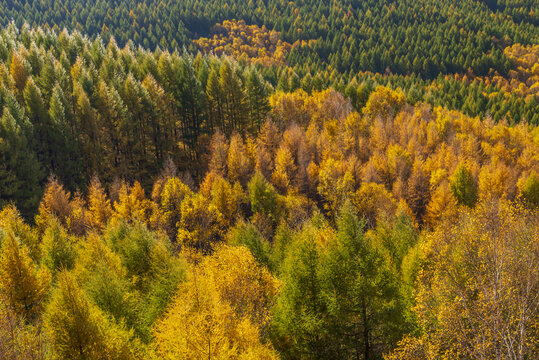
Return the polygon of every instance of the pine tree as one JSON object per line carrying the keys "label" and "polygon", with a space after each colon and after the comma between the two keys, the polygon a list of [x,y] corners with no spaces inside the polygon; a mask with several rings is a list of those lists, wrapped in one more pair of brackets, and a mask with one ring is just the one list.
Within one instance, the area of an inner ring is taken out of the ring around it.
{"label": "pine tree", "polygon": [[68,270],[72,269],[75,263],[76,255],[75,245],[73,240],[62,227],[56,218],[51,218],[42,238],[42,263],[49,269],[52,274],[55,274],[63,270]]}
{"label": "pine tree", "polygon": [[268,98],[267,90],[263,80],[258,72],[253,68],[249,73],[246,86],[247,94],[247,101],[249,108],[249,116],[251,120],[251,132],[256,133],[259,131],[267,113],[269,112],[270,108]]}
{"label": "pine tree", "polygon": [[225,101],[225,134],[230,134],[235,130],[244,133],[246,129],[248,112],[246,106],[246,100],[242,82],[237,73],[234,65],[232,65],[229,61],[225,60],[221,65],[219,72],[219,80]]}
{"label": "pine tree", "polygon": [[210,126],[212,129],[215,127],[219,129],[222,133],[226,131],[224,124],[224,100],[222,90],[220,86],[219,77],[217,72],[213,68],[209,75],[206,87],[206,92],[209,102],[210,110],[209,108]]}
{"label": "pine tree", "polygon": [[41,193],[40,183],[43,178],[43,174],[35,153],[31,147],[28,138],[32,133],[32,125],[25,121],[18,120],[13,117],[7,107],[5,107],[0,121],[0,208],[13,201],[21,211],[24,216],[28,217],[35,212]]}

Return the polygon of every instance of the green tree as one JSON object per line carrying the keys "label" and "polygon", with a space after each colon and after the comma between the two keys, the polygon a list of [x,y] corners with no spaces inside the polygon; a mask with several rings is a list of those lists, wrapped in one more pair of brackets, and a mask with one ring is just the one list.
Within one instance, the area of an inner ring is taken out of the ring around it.
{"label": "green tree", "polygon": [[93,304],[87,298],[83,291],[69,273],[64,272],[59,275],[58,287],[54,292],[51,302],[48,306],[45,315],[45,326],[51,337],[55,355],[64,359],[79,359],[83,360],[98,359],[135,359],[144,357],[141,351],[137,355],[137,347],[130,343],[130,333],[113,323]]}
{"label": "green tree", "polygon": [[265,119],[266,115],[270,109],[266,85],[258,72],[253,68],[248,74],[246,86],[247,96],[247,102],[249,109],[249,117],[251,120],[251,132],[255,133],[259,131],[262,124]]}
{"label": "green tree", "polygon": [[460,164],[455,171],[451,181],[450,187],[453,194],[459,204],[465,205],[471,208],[475,206],[478,198],[478,194],[477,185],[472,175],[469,171],[464,164]]}
{"label": "green tree", "polygon": [[526,204],[533,209],[539,207],[539,179],[536,173],[532,172],[527,178],[523,184],[521,191],[521,195]]}
{"label": "green tree", "polygon": [[28,217],[35,212],[41,193],[40,183],[43,178],[43,173],[34,151],[30,146],[29,139],[32,134],[32,125],[26,120],[17,120],[11,113],[7,107],[5,107],[0,122],[0,208],[6,205],[10,202],[14,202],[24,215]]}

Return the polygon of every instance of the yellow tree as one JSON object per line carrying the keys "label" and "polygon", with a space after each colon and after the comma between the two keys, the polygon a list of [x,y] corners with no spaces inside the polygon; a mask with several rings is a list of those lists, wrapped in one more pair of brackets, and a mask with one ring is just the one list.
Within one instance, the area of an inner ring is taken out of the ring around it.
{"label": "yellow tree", "polygon": [[35,222],[41,232],[46,228],[50,217],[57,217],[63,226],[67,225],[67,220],[73,211],[71,202],[70,204],[71,195],[55,177],[50,179],[45,188],[45,192],[39,206],[38,214],[36,216]]}
{"label": "yellow tree", "polygon": [[112,208],[109,200],[101,184],[101,183],[97,177],[93,177],[91,180],[89,189],[88,190],[88,206],[90,222],[93,228],[99,230],[103,229],[106,225],[112,215]]}
{"label": "yellow tree", "polygon": [[224,233],[223,224],[223,219],[222,215],[217,209],[215,205],[210,203],[208,199],[199,194],[185,198],[181,205],[181,218],[177,238],[178,243],[188,247],[186,250],[190,248],[202,253],[206,253],[211,252],[215,244],[221,241]]}
{"label": "yellow tree", "polygon": [[24,89],[29,76],[25,66],[24,65],[24,59],[18,52],[13,52],[11,60],[10,68],[10,72],[12,77],[14,81],[14,86],[17,92],[17,95],[21,98]]}
{"label": "yellow tree", "polygon": [[391,193],[382,185],[374,183],[362,183],[361,187],[359,188],[351,198],[352,204],[356,207],[359,216],[364,217],[366,224],[369,228],[374,228],[380,218],[389,219],[393,218],[396,213],[398,205],[397,201],[393,197]]}
{"label": "yellow tree", "polygon": [[272,181],[275,186],[283,193],[288,192],[292,178],[296,172],[296,166],[293,158],[288,148],[281,146],[278,150],[276,154],[275,161],[275,169],[272,176]]}
{"label": "yellow tree", "polygon": [[393,117],[402,107],[406,101],[404,94],[401,90],[394,91],[387,87],[379,86],[371,94],[363,110],[365,114],[373,118],[377,116],[384,118]]}
{"label": "yellow tree", "polygon": [[188,282],[181,286],[165,317],[156,325],[155,334],[158,354],[165,359],[275,359],[277,355],[271,346],[262,342],[264,330],[268,323],[271,306],[278,289],[277,283],[267,271],[257,264],[247,248],[241,247],[224,247],[211,256],[206,258],[197,266],[191,269]]}
{"label": "yellow tree", "polygon": [[464,208],[459,221],[453,225],[444,223],[433,233],[421,247],[423,267],[419,272],[415,312],[423,331],[420,337],[406,339],[388,359],[531,359],[539,357],[539,266],[539,230],[537,214],[520,209],[502,201],[491,201],[477,205],[475,210]]}
{"label": "yellow tree", "polygon": [[172,177],[166,181],[166,182],[161,193],[161,203],[160,210],[162,214],[163,224],[170,239],[174,240],[176,236],[180,224],[181,216],[181,204],[185,198],[193,195],[192,191],[176,177]]}
{"label": "yellow tree", "polygon": [[40,240],[38,234],[27,224],[24,221],[17,209],[11,204],[0,211],[0,230],[4,230],[6,232],[12,232],[21,243],[26,246],[29,254],[33,261],[39,261],[40,255]]}
{"label": "yellow tree", "polygon": [[240,184],[237,182],[233,185],[221,177],[216,175],[211,185],[210,194],[211,204],[215,206],[222,215],[223,225],[226,227],[233,225],[234,220],[238,216],[240,203],[244,200],[245,196]]}
{"label": "yellow tree", "polygon": [[8,231],[2,242],[0,258],[0,290],[16,313],[22,316],[29,321],[35,321],[40,315],[44,305],[49,287],[50,275],[44,267],[38,268],[31,259],[25,246],[20,244],[12,231]]}
{"label": "yellow tree", "polygon": [[130,188],[123,182],[119,194],[119,201],[114,203],[114,208],[115,212],[113,218],[117,220],[122,219],[129,221],[140,221],[147,224],[150,218],[151,205],[151,201],[146,198],[144,191],[139,182],[135,182],[131,188]]}
{"label": "yellow tree", "polygon": [[333,218],[335,218],[338,211],[344,203],[345,199],[350,195],[353,189],[354,179],[352,174],[347,170],[342,162],[329,158],[323,162],[320,166],[318,177],[319,182],[317,190],[324,201],[324,207]]}
{"label": "yellow tree", "polygon": [[40,360],[48,359],[48,339],[41,334],[40,327],[25,322],[23,317],[17,314],[2,293],[0,293],[0,359],[18,359],[23,360],[27,359]]}
{"label": "yellow tree", "polygon": [[230,141],[230,145],[228,149],[227,165],[228,171],[228,179],[233,182],[239,181],[242,185],[246,185],[254,168],[253,163],[246,153],[245,146],[241,137],[238,133],[232,135]]}

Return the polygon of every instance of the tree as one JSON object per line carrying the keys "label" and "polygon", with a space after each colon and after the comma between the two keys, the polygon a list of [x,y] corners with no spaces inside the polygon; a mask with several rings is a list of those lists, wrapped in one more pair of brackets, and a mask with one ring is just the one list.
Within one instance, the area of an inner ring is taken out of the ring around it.
{"label": "tree", "polygon": [[42,241],[42,262],[49,270],[54,275],[63,270],[68,270],[72,269],[75,263],[76,255],[76,248],[73,240],[61,226],[56,218],[51,218],[46,229],[45,230]]}
{"label": "tree", "polygon": [[130,334],[125,330],[111,322],[99,309],[88,300],[80,287],[69,273],[64,272],[59,275],[58,287],[54,292],[51,302],[47,308],[45,316],[45,324],[53,342],[55,355],[64,359],[79,359],[83,360],[94,359],[133,359],[142,358],[142,352],[137,353],[137,347],[129,343]]}
{"label": "tree", "polygon": [[0,208],[6,205],[10,202],[14,202],[21,211],[27,217],[34,213],[41,194],[41,189],[39,184],[43,177],[42,169],[37,159],[36,154],[30,146],[30,141],[33,131],[33,126],[26,120],[18,119],[14,118],[6,105],[0,120]]}
{"label": "tree", "polygon": [[533,209],[539,207],[539,179],[535,172],[532,172],[523,183],[520,190],[522,198],[529,207]]}
{"label": "tree", "polygon": [[368,228],[374,228],[379,220],[390,219],[395,216],[397,209],[397,203],[391,194],[387,191],[383,185],[372,183],[362,183],[360,187],[351,198],[352,203],[356,208],[357,214],[364,219]]}
{"label": "tree", "polygon": [[0,261],[0,291],[17,314],[23,317],[26,321],[33,322],[37,320],[41,314],[45,303],[49,286],[50,276],[48,272],[45,268],[36,266],[36,265],[29,256],[26,247],[19,243],[13,232],[9,231],[2,241]]}
{"label": "tree", "polygon": [[249,117],[251,120],[251,132],[254,133],[258,132],[266,116],[270,109],[266,84],[264,82],[259,73],[253,68],[248,75],[246,84],[247,98],[247,102],[249,109]]}
{"label": "tree", "polygon": [[381,116],[384,119],[395,116],[405,103],[405,97],[402,91],[395,91],[383,86],[379,86],[371,93],[363,110],[363,113],[373,118],[377,116]]}
{"label": "tree", "polygon": [[163,225],[170,239],[174,241],[176,238],[180,224],[181,218],[181,205],[185,198],[193,196],[193,192],[176,177],[169,178],[164,186],[161,196],[161,203],[160,210],[162,213],[164,223]]}
{"label": "tree", "polygon": [[211,203],[216,207],[219,212],[223,217],[223,222],[226,227],[233,225],[236,218],[240,213],[240,206],[242,202],[245,202],[245,196],[239,183],[235,183],[233,186],[227,181],[221,177],[216,176],[212,182],[210,192]]}
{"label": "tree", "polygon": [[358,219],[348,202],[341,211],[338,223],[338,234],[336,239],[328,243],[322,262],[321,278],[323,279],[322,292],[328,310],[328,332],[334,336],[333,345],[340,358],[359,358],[370,359],[393,347],[405,331],[404,306],[400,292],[397,274],[392,269],[392,264],[388,264],[374,243],[363,235],[364,224]]}
{"label": "tree", "polygon": [[414,164],[412,173],[408,181],[407,198],[407,202],[416,220],[420,225],[423,222],[429,200],[431,196],[430,191],[430,184],[428,176],[423,169],[421,164],[418,163]]}
{"label": "tree", "polygon": [[177,236],[178,243],[184,246],[186,250],[193,249],[199,253],[206,254],[211,253],[214,247],[221,241],[224,234],[222,214],[220,214],[216,207],[200,194],[185,198],[181,205],[181,218],[180,225]]}
{"label": "tree", "polygon": [[129,221],[140,221],[145,223],[149,222],[151,206],[150,202],[146,197],[143,189],[139,182],[135,182],[130,188],[123,182],[120,190],[118,202],[114,202],[114,218],[119,219],[123,219]]}
{"label": "tree", "polygon": [[460,164],[457,168],[452,178],[450,187],[452,192],[458,203],[473,208],[478,198],[477,185],[473,177],[469,171],[464,164]]}
{"label": "tree", "polygon": [[326,329],[327,308],[322,295],[322,281],[320,277],[321,260],[325,243],[334,233],[329,229],[322,227],[326,225],[313,218],[292,241],[287,250],[287,254],[282,267],[282,274],[283,288],[276,305],[272,326],[273,342],[280,352],[291,358],[302,358],[317,359],[330,358],[334,355],[331,336]]}
{"label": "tree", "polygon": [[63,186],[56,178],[51,177],[45,188],[45,192],[39,205],[39,209],[35,221],[41,231],[43,231],[47,225],[50,218],[55,217],[59,220],[62,225],[67,227],[69,218],[73,212],[73,207],[71,201],[71,194],[65,190]]}
{"label": "tree", "polygon": [[228,179],[233,182],[239,182],[244,186],[246,185],[254,167],[251,160],[246,153],[246,147],[241,137],[238,133],[234,133],[230,139],[230,144],[228,148],[227,166],[228,172]]}
{"label": "tree", "polygon": [[106,226],[112,215],[112,208],[109,200],[98,178],[94,176],[91,180],[90,185],[88,191],[88,209],[89,213],[90,221],[94,229],[101,230]]}
{"label": "tree", "polygon": [[335,219],[339,210],[352,191],[354,180],[352,173],[348,171],[343,163],[332,158],[329,158],[322,162],[318,175],[318,192],[324,201],[324,208],[333,219]]}
{"label": "tree", "polygon": [[248,185],[249,200],[251,204],[251,208],[254,213],[266,214],[270,218],[272,222],[276,223],[280,220],[281,210],[278,194],[272,185],[259,173],[255,173]]}
{"label": "tree", "polygon": [[268,272],[259,266],[246,248],[241,247],[233,248],[225,247],[213,255],[204,259],[201,264],[189,272],[189,281],[180,287],[173,302],[166,315],[157,325],[155,334],[158,354],[165,359],[191,358],[232,359],[254,358],[261,359],[277,359],[275,351],[268,345],[262,343],[262,332],[267,321],[272,299],[277,289],[275,281]]}
{"label": "tree", "polygon": [[26,68],[24,59],[18,52],[13,52],[11,60],[10,69],[10,73],[14,81],[14,86],[17,91],[17,96],[22,99],[22,95],[25,88],[28,77],[28,72]]}
{"label": "tree", "polygon": [[39,327],[27,323],[24,318],[16,313],[0,292],[0,358],[5,359],[25,359],[46,360],[49,353],[49,345],[47,342],[48,339],[42,334]]}
{"label": "tree", "polygon": [[208,97],[209,103],[209,112],[210,126],[213,130],[215,126],[222,132],[226,131],[224,124],[224,96],[221,89],[220,85],[218,72],[212,69],[209,75],[206,87],[206,93]]}
{"label": "tree", "polygon": [[281,146],[277,151],[275,158],[275,167],[274,171],[272,175],[272,181],[279,190],[284,193],[290,188],[291,184],[291,180],[296,173],[296,166],[293,158],[288,148]]}
{"label": "tree", "polygon": [[225,100],[225,112],[224,124],[225,134],[231,134],[234,130],[244,134],[246,127],[246,122],[248,113],[248,109],[246,107],[246,100],[242,82],[236,72],[235,66],[226,60],[221,63],[219,74],[219,78],[220,86],[223,92],[223,96]]}
{"label": "tree", "polygon": [[486,202],[462,213],[457,223],[440,226],[429,238],[422,251],[423,264],[418,280],[415,312],[423,329],[422,335],[405,340],[389,359],[475,358],[490,357],[513,359],[536,358],[539,350],[536,340],[538,316],[536,295],[539,288],[539,271],[536,265],[538,253],[539,235],[536,215],[514,207],[502,200]]}

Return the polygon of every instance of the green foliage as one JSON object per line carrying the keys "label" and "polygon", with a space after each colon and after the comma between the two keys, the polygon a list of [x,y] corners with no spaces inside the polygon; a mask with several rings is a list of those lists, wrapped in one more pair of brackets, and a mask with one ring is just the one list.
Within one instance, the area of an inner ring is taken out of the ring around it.
{"label": "green foliage", "polygon": [[89,302],[82,290],[69,273],[62,273],[59,278],[59,284],[46,311],[45,318],[47,330],[50,334],[54,347],[55,356],[65,359],[134,359],[143,358],[142,348],[132,347],[129,341],[131,334],[123,328],[112,323],[96,306]]}
{"label": "green foliage", "polygon": [[[286,357],[306,356],[308,358],[374,358],[384,353],[384,347],[397,342],[408,327],[404,316],[405,304],[402,300],[398,274],[390,260],[386,259],[380,249],[363,233],[364,225],[353,212],[351,205],[347,202],[339,217],[337,234],[312,223],[302,230],[291,246],[283,268],[284,288],[276,309],[274,327],[276,342]],[[384,339],[382,345],[377,339]]]}
{"label": "green foliage", "polygon": [[[35,153],[32,148],[30,141],[33,135],[33,127],[26,118],[19,118],[23,111],[14,99],[6,99],[11,105],[7,104],[4,108],[2,116],[0,119],[0,207],[3,207],[13,200],[26,217],[33,214],[39,201],[41,194],[40,182],[43,178],[43,174]],[[13,116],[10,107],[14,108],[15,117]]]}
{"label": "green foliage", "polygon": [[310,223],[295,237],[283,265],[281,278],[284,283],[283,289],[276,306],[273,323],[273,330],[274,344],[286,357],[291,358],[302,356],[314,359],[331,358],[332,350],[327,332],[324,328],[327,309],[322,298],[322,285],[319,276],[321,258],[323,250],[322,236],[316,236],[319,230],[315,223]]}
{"label": "green foliage", "polygon": [[[503,72],[507,60],[496,46],[500,41],[530,43],[538,42],[535,27],[538,23],[533,1],[503,2],[497,7],[488,7],[482,2],[460,1],[456,4],[435,0],[420,4],[411,0],[400,0],[391,4],[373,1],[358,2],[347,0],[335,4],[311,2],[281,4],[278,0],[263,2],[237,2],[230,0],[217,4],[196,0],[181,2],[166,1],[157,6],[158,2],[152,0],[141,6],[131,0],[111,5],[92,1],[81,6],[76,0],[62,1],[55,0],[46,5],[33,1],[14,4],[4,1],[0,3],[1,24],[6,27],[13,19],[18,27],[26,23],[83,31],[93,37],[100,36],[107,41],[112,35],[121,47],[130,42],[155,50],[156,46],[170,49],[193,48],[192,40],[200,36],[219,35],[219,29],[212,26],[225,20],[239,19],[280,32],[282,39],[291,43],[300,40],[316,40],[308,45],[292,49],[287,58],[298,74],[310,69],[320,73],[330,67],[344,73],[355,71],[390,72],[404,74],[411,72],[434,78],[440,73],[464,73],[469,68],[482,75],[487,73],[490,67]],[[66,56],[77,57],[76,48],[66,48]]]}
{"label": "green foliage", "polygon": [[280,220],[281,211],[279,195],[275,189],[258,171],[252,178],[248,185],[248,190],[252,211],[255,213],[266,214],[275,224]]}
{"label": "green foliage", "polygon": [[53,275],[63,270],[69,270],[73,268],[77,254],[76,253],[76,247],[74,239],[68,235],[65,229],[61,226],[56,218],[51,218],[42,238],[42,263],[50,270]]}
{"label": "green foliage", "polygon": [[465,205],[471,208],[474,207],[478,199],[478,192],[477,185],[472,175],[464,164],[460,164],[457,168],[453,176],[451,183],[451,190],[458,203]]}
{"label": "green foliage", "polygon": [[522,197],[527,204],[533,209],[539,207],[539,179],[536,173],[532,172],[525,181],[521,190]]}
{"label": "green foliage", "polygon": [[271,270],[274,270],[274,265],[271,258],[272,250],[270,244],[251,223],[247,223],[239,222],[230,232],[228,235],[228,240],[231,245],[240,246],[244,246],[248,248],[258,263],[263,264]]}

